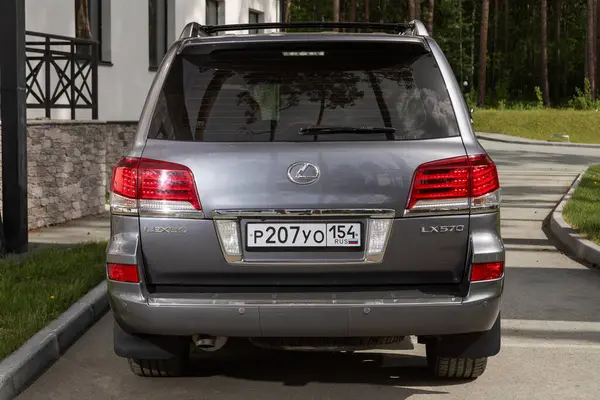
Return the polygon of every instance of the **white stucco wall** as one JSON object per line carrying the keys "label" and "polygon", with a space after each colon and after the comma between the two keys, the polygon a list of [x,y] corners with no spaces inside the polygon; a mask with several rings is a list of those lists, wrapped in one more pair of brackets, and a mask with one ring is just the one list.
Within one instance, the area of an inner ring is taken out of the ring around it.
{"label": "white stucco wall", "polygon": [[74,21],[75,15],[75,0],[25,0],[26,16],[26,29],[32,31],[50,34],[69,36],[73,37],[75,34],[75,25]]}
{"label": "white stucco wall", "polygon": [[[99,66],[99,119],[107,121],[128,121],[137,120],[154,75],[149,69],[148,16],[148,0],[112,0],[110,24],[111,30],[111,66],[103,65]],[[26,0],[26,29],[29,30],[73,37],[75,33],[75,0]],[[205,0],[169,0],[168,37],[170,41],[178,38],[184,26],[193,21],[205,24],[206,18],[205,12],[206,8]],[[250,9],[264,13],[264,22],[278,21],[279,15],[279,0],[224,0],[225,14],[225,24],[247,23]],[[70,119],[70,110],[53,110],[52,119]],[[77,110],[77,119],[91,119],[91,112],[84,110]],[[28,118],[44,117],[44,110],[29,110]]]}
{"label": "white stucco wall", "polygon": [[99,65],[99,119],[111,121],[136,120],[139,116],[144,100],[154,76],[154,72],[149,71],[148,8],[148,0],[112,0],[111,7],[111,16],[112,66]]}

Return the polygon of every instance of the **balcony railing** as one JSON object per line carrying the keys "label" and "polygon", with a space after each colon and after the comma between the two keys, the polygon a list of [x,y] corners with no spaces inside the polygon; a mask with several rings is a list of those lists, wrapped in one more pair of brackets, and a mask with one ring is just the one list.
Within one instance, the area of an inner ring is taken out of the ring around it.
{"label": "balcony railing", "polygon": [[52,110],[70,109],[72,120],[77,119],[76,110],[91,110],[91,119],[98,119],[98,41],[27,31],[26,32],[26,96],[28,109],[45,109],[45,118],[52,118]]}

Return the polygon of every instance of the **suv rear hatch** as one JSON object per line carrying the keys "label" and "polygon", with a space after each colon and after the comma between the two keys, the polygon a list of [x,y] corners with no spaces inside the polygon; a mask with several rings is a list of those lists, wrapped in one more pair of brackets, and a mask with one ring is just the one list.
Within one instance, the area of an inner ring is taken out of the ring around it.
{"label": "suv rear hatch", "polygon": [[[112,190],[120,195],[146,198],[145,209],[139,201],[141,240],[146,282],[152,285],[204,286],[271,285],[285,286],[455,284],[463,280],[469,241],[469,194],[472,171],[459,133],[452,106],[441,73],[425,43],[420,40],[387,42],[373,40],[353,43],[315,41],[245,42],[244,46],[202,45],[187,48],[173,60],[155,109],[142,159],[121,163],[115,170],[115,180],[130,173],[122,168],[133,168],[138,183],[136,195]],[[449,159],[441,164],[419,170],[421,165]],[[405,215],[411,206],[414,215]]]}

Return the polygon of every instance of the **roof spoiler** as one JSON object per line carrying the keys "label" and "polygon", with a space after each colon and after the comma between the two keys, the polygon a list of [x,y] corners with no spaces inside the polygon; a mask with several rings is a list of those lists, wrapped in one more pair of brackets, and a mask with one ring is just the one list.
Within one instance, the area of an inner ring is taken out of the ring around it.
{"label": "roof spoiler", "polygon": [[180,39],[214,36],[215,33],[221,32],[247,30],[270,29],[323,29],[333,29],[337,28],[352,29],[365,29],[385,31],[391,31],[395,34],[406,36],[431,36],[423,23],[419,20],[413,20],[407,23],[381,23],[359,22],[292,22],[280,23],[276,22],[270,23],[237,24],[223,25],[202,25],[196,22],[191,22],[187,24],[181,32]]}

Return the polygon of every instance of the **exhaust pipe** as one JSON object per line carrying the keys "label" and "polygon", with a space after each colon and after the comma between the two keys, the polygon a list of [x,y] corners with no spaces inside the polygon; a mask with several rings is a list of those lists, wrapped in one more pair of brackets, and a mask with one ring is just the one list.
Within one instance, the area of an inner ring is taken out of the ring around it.
{"label": "exhaust pipe", "polygon": [[197,348],[206,351],[216,351],[222,348],[226,343],[228,339],[227,337],[218,337],[206,335],[196,334],[192,336],[192,339]]}

